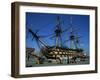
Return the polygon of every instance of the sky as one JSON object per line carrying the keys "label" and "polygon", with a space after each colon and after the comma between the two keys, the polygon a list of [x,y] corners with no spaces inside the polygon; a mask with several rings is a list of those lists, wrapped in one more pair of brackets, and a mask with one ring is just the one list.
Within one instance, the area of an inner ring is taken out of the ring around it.
{"label": "sky", "polygon": [[[36,33],[37,31],[37,35],[42,36],[46,36],[52,34],[54,35],[54,30],[56,26],[57,22],[57,16],[61,17],[60,18],[61,25],[60,25],[62,29],[62,31],[66,29],[69,29],[69,30],[61,34],[62,38],[62,43],[65,47],[67,44],[68,48],[70,43],[69,42],[63,43],[64,41],[69,39],[70,34],[70,30],[69,27],[70,29],[71,16],[72,18],[72,25],[73,29],[75,29],[76,30],[74,34],[76,35],[77,33],[77,35],[82,37],[79,38],[80,42],[80,47],[83,48],[86,53],[89,54],[89,15],[81,15],[65,14],[58,14],[44,13],[40,13],[26,12],[26,48],[35,48],[38,52],[39,48],[35,40],[29,32],[28,32],[27,28],[33,29],[31,30]],[[48,37],[43,38],[39,38],[44,42],[45,42],[46,45],[53,46],[55,45],[55,38],[51,38],[53,39],[49,38],[52,36],[48,36]]]}

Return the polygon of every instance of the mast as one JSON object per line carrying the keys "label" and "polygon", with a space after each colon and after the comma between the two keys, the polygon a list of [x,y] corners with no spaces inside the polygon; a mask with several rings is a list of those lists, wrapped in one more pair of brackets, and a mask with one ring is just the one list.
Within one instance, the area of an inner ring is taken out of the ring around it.
{"label": "mast", "polygon": [[72,16],[70,18],[70,25],[71,29],[70,34],[70,48],[73,49],[77,49],[77,44],[76,44],[74,32],[73,27]]}
{"label": "mast", "polygon": [[56,35],[55,38],[56,36],[55,42],[56,40],[56,47],[61,47],[61,40],[62,42],[61,35],[62,32],[60,22],[60,17],[58,15],[57,20],[57,22],[56,27],[54,31]]}

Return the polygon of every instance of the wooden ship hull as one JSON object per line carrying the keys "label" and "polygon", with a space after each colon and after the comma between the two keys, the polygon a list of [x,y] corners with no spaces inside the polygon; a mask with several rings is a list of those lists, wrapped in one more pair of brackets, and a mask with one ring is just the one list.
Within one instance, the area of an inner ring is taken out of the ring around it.
{"label": "wooden ship hull", "polygon": [[82,49],[72,49],[57,47],[50,47],[49,49],[45,48],[42,48],[41,51],[44,56],[48,59],[56,59],[57,60],[58,59],[60,64],[61,62],[62,64],[62,59],[68,60],[67,61],[67,63],[71,63],[72,59],[74,63],[76,59],[79,58],[81,60],[85,59],[86,56],[84,54]]}

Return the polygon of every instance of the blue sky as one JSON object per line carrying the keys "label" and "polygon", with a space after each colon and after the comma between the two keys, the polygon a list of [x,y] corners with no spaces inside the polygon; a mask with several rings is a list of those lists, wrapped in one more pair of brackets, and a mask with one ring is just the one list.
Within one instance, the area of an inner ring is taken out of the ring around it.
{"label": "blue sky", "polygon": [[[54,33],[54,30],[57,23],[57,16],[61,17],[60,18],[62,31],[63,30],[64,30],[70,27],[70,17],[72,17],[72,23],[73,29],[77,29],[78,27],[78,29],[75,33],[76,35],[76,32],[78,36],[83,36],[79,39],[80,41],[81,48],[83,48],[88,55],[89,53],[89,15],[81,15],[65,14],[56,14],[40,13],[36,13],[26,12],[26,27],[33,29],[31,30],[35,32],[38,30],[39,30],[37,34],[40,35],[48,35]],[[26,30],[26,35],[29,37],[26,37],[26,47],[36,48],[37,51],[40,48],[37,45],[36,41],[33,38],[32,40],[32,35],[30,35]],[[48,45],[53,46],[55,43],[55,38],[51,39],[49,38],[51,37],[46,37],[48,38],[41,38],[41,40],[45,42]],[[65,31],[67,32],[62,33],[62,40],[64,41],[69,39],[70,31]],[[69,42],[65,43],[68,45],[66,46],[69,46]],[[64,43],[63,45],[65,45]]]}

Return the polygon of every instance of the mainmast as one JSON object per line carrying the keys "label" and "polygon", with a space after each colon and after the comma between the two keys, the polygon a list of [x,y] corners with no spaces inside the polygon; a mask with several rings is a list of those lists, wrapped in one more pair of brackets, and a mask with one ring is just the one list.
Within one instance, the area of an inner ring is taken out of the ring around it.
{"label": "mainmast", "polygon": [[[73,49],[76,47],[75,41],[75,37],[73,33],[73,27],[72,23],[73,25],[72,20],[72,15],[70,18],[70,28],[71,26],[70,35],[70,48]],[[75,45],[75,46],[74,47],[74,45]]]}
{"label": "mainmast", "polygon": [[77,29],[74,30],[73,28],[72,15],[70,18],[70,28],[71,26],[70,34],[69,39],[70,37],[70,48],[73,49],[79,49],[80,45],[79,42],[79,38],[81,38],[81,36],[75,35],[75,32]]}

